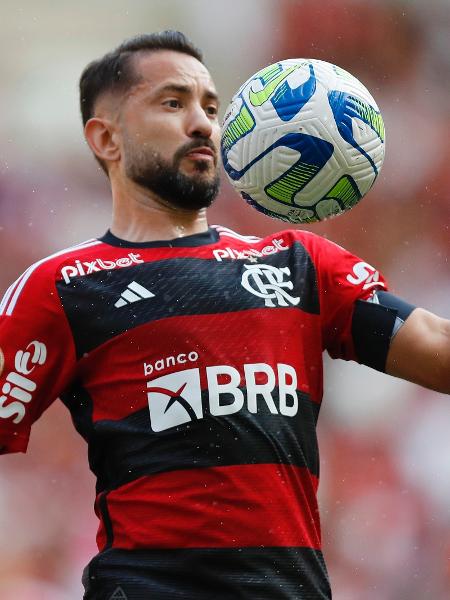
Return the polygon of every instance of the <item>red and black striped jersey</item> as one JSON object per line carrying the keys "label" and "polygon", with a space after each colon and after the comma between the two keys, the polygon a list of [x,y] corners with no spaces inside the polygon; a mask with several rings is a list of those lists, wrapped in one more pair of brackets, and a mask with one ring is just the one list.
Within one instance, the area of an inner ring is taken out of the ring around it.
{"label": "red and black striped jersey", "polygon": [[0,444],[3,452],[26,451],[31,425],[58,396],[70,410],[75,427],[88,443],[90,466],[97,478],[95,509],[100,521],[97,537],[99,552],[87,568],[86,580],[114,594],[114,573],[123,573],[118,579],[127,598],[323,598],[331,598],[322,552],[316,495],[319,473],[316,426],[322,394],[322,352],[348,360],[356,360],[351,330],[354,302],[368,297],[374,289],[386,286],[376,269],[335,244],[309,232],[286,230],[261,239],[238,234],[218,225],[200,234],[160,242],[132,243],[118,239],[112,233],[60,252],[31,266],[7,291],[0,305]]}

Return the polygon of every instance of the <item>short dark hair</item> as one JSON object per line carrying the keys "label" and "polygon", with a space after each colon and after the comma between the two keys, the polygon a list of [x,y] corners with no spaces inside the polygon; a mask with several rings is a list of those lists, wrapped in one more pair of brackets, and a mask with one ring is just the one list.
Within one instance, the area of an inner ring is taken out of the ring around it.
{"label": "short dark hair", "polygon": [[[125,40],[116,48],[99,59],[95,60],[88,64],[82,73],[79,81],[80,99],[80,106],[83,125],[93,116],[97,99],[105,92],[115,92],[122,93],[139,82],[139,75],[135,72],[131,58],[135,53],[149,51],[171,50],[190,55],[203,63],[203,57],[201,52],[182,32],[171,30],[166,30],[149,34],[141,34]],[[107,171],[102,161],[96,157],[104,171]]]}

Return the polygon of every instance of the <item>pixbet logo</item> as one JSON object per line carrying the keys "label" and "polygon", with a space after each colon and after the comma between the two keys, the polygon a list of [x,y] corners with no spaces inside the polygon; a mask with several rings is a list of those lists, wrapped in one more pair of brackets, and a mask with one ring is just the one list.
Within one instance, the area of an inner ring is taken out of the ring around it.
{"label": "pixbet logo", "polygon": [[[7,374],[6,380],[1,389],[2,395],[0,395],[0,417],[4,418],[8,418],[15,415],[13,422],[17,424],[22,420],[25,414],[25,404],[29,403],[32,398],[32,394],[36,389],[36,384],[28,377],[34,370],[37,366],[41,366],[46,362],[47,354],[46,346],[41,342],[34,340],[27,345],[26,349],[17,351],[14,363],[15,370]],[[5,402],[12,398],[16,399],[5,407]]]}
{"label": "pixbet logo", "polygon": [[[213,416],[224,416],[240,412],[245,406],[250,413],[257,414],[263,404],[271,413],[292,417],[298,413],[297,376],[295,369],[291,365],[280,363],[276,364],[276,371],[266,363],[243,364],[242,372],[229,365],[206,366],[204,375],[199,368],[191,368],[156,378],[147,382],[151,427],[155,433],[204,418],[204,412],[202,400],[201,374],[208,384],[203,395],[207,394],[209,414]],[[278,395],[275,400],[273,393],[278,382]]]}
{"label": "pixbet logo", "polygon": [[359,285],[364,282],[363,289],[364,290],[376,285],[380,286],[385,287],[383,283],[379,281],[379,272],[373,267],[369,264],[361,261],[355,264],[353,268],[353,274],[348,274],[346,278],[348,282],[354,285]]}
{"label": "pixbet logo", "polygon": [[239,259],[258,258],[273,254],[280,251],[289,249],[289,247],[284,245],[284,241],[281,237],[280,239],[273,239],[271,244],[264,246],[261,250],[253,249],[237,250],[229,247],[213,250],[213,255],[218,262],[222,261],[224,259]]}
{"label": "pixbet logo", "polygon": [[128,267],[134,264],[139,264],[145,262],[140,257],[140,255],[130,252],[127,256],[114,260],[95,259],[91,261],[82,262],[78,260],[75,261],[75,265],[67,265],[61,269],[61,274],[66,284],[70,283],[71,278],[78,276],[83,276],[103,270],[112,270],[112,269]]}

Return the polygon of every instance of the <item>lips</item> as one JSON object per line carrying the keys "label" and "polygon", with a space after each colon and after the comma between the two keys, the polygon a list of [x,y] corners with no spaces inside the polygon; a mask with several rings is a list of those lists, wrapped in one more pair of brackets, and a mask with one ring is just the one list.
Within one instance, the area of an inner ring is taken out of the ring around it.
{"label": "lips", "polygon": [[204,159],[215,160],[215,152],[210,148],[206,146],[199,146],[201,147],[192,148],[188,153],[187,151],[186,156],[190,158],[195,159],[206,160]]}

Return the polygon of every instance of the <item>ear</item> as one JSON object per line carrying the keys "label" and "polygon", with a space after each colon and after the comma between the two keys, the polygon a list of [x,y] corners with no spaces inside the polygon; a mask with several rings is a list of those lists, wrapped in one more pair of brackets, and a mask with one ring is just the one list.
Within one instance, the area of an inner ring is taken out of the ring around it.
{"label": "ear", "polygon": [[84,129],[87,142],[91,149],[98,158],[106,162],[116,161],[120,159],[120,149],[117,143],[117,137],[115,134],[114,126],[112,122],[106,119],[94,117],[87,121]]}

